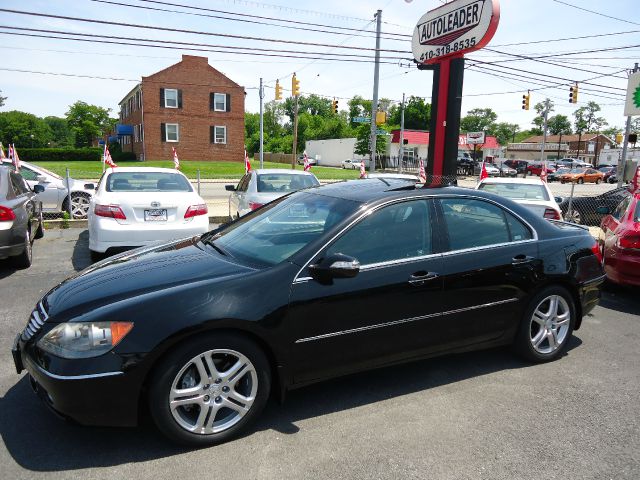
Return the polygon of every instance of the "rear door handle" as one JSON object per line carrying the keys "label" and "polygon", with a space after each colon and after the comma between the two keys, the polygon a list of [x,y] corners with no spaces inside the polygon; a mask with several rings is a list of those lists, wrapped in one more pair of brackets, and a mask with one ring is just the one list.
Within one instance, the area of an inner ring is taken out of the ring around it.
{"label": "rear door handle", "polygon": [[525,265],[530,263],[536,258],[522,254],[519,255],[517,255],[512,258],[512,265]]}
{"label": "rear door handle", "polygon": [[410,276],[408,281],[411,285],[415,286],[419,286],[424,285],[425,282],[439,278],[439,274],[434,272],[429,272],[422,271],[414,273]]}

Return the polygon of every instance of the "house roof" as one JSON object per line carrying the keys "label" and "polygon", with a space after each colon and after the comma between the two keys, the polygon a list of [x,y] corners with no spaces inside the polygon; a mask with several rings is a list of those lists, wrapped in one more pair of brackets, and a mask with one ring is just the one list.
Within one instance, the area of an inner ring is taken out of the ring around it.
{"label": "house roof", "polygon": [[[583,133],[580,138],[580,134],[561,135],[547,135],[546,141],[552,143],[565,142],[588,142],[594,140],[598,137],[609,142],[609,143],[613,143],[610,138],[605,135],[596,133]],[[537,135],[529,137],[520,143],[540,143],[544,140],[542,135]]]}
{"label": "house roof", "polygon": [[[430,135],[428,131],[418,130],[404,130],[404,137],[408,142],[409,145],[428,145]],[[480,148],[487,149],[495,149],[500,147],[495,136],[486,136],[486,142]],[[467,144],[466,134],[460,134],[458,144],[460,149],[471,149],[471,146]],[[392,137],[391,143],[399,143],[400,139],[400,130],[395,130],[391,131]]]}

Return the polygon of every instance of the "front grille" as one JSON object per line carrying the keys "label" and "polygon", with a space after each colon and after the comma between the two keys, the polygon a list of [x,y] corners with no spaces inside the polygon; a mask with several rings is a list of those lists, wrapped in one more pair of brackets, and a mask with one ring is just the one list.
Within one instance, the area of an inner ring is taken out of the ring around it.
{"label": "front grille", "polygon": [[27,325],[23,331],[21,337],[23,341],[27,341],[31,339],[41,328],[44,324],[48,317],[47,313],[41,300],[36,307],[32,312]]}

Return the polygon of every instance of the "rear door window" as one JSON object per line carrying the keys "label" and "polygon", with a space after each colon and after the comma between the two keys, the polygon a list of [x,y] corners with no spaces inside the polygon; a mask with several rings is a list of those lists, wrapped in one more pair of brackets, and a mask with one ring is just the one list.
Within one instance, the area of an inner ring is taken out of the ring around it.
{"label": "rear door window", "polygon": [[23,178],[19,175],[12,172],[10,173],[11,183],[13,187],[14,191],[17,196],[23,195],[29,192],[28,187]]}

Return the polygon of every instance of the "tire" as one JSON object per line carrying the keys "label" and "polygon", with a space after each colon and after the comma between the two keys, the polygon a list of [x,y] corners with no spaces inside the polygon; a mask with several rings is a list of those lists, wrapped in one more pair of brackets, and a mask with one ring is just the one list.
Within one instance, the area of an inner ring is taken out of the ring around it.
{"label": "tire", "polygon": [[577,181],[578,184],[584,184],[584,178],[579,178]]}
{"label": "tire", "polygon": [[565,221],[572,222],[570,223],[582,224],[582,215],[579,210],[575,209],[573,209],[570,215],[565,216]]}
{"label": "tire", "polygon": [[34,239],[39,239],[44,237],[44,228],[43,217],[42,212],[40,212],[39,219],[39,225],[34,235]]}
{"label": "tire", "polygon": [[[90,198],[91,198],[88,194],[80,193],[71,193],[71,219],[86,219],[87,217],[90,205]],[[63,203],[63,210],[67,212],[69,211],[69,201],[67,197]]]}
{"label": "tire", "polygon": [[559,181],[562,183],[560,184],[565,184],[565,181],[563,180]]}
{"label": "tire", "polygon": [[521,356],[530,361],[538,363],[555,360],[565,352],[576,321],[576,310],[572,296],[563,286],[548,286],[533,296],[523,317],[514,342],[514,348]]}
{"label": "tire", "polygon": [[[242,336],[226,333],[214,333],[203,337],[191,339],[175,350],[156,366],[151,380],[148,398],[151,415],[157,427],[163,434],[176,443],[191,446],[205,446],[223,443],[236,436],[256,419],[264,407],[270,395],[271,375],[269,363],[263,351],[252,341]],[[172,397],[182,404],[172,407],[170,403]],[[217,371],[213,374],[209,365],[215,365]],[[179,391],[189,389],[180,395]]]}
{"label": "tire", "polygon": [[25,247],[22,253],[17,256],[11,258],[11,262],[13,266],[20,269],[24,269],[29,268],[32,264],[32,241],[30,235],[30,226],[27,226],[27,230],[25,234]]}
{"label": "tire", "polygon": [[596,185],[601,183],[601,179],[599,178],[597,178],[596,181],[595,180]]}

